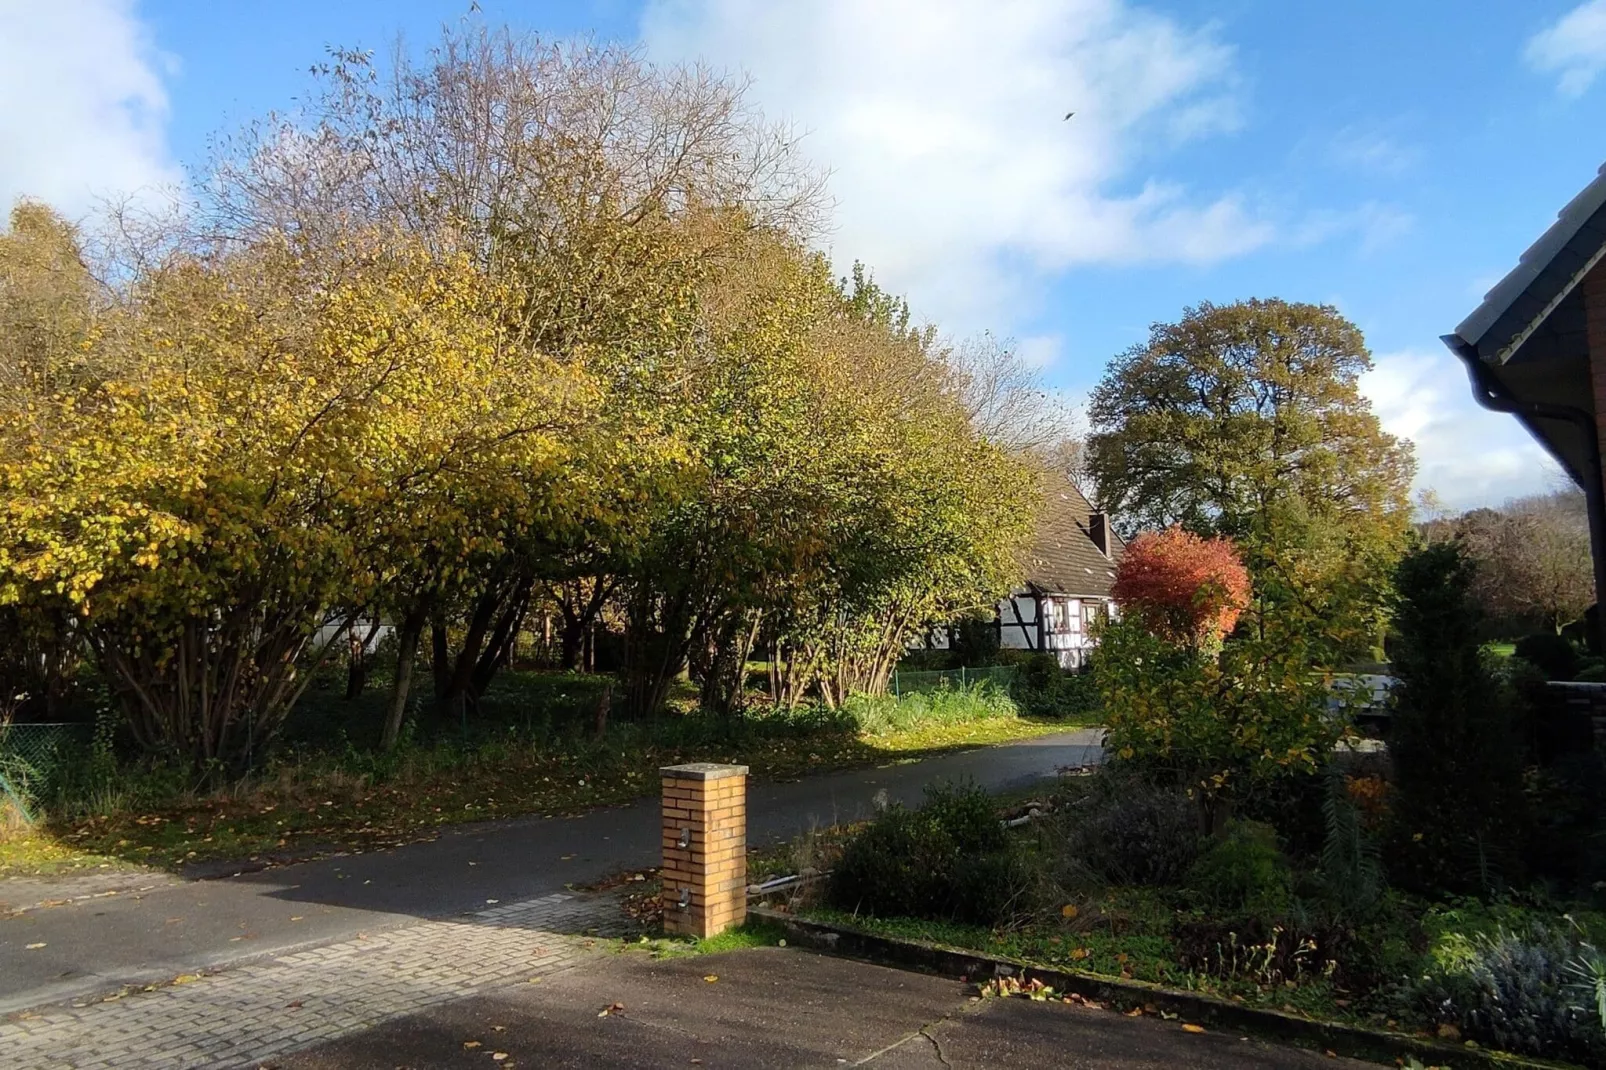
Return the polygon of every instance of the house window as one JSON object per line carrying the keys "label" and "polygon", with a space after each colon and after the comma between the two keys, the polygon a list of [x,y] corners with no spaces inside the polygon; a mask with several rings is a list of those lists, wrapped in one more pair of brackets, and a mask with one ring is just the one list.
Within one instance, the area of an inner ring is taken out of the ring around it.
{"label": "house window", "polygon": [[1095,623],[1106,618],[1107,610],[1107,603],[1093,602],[1084,600],[1081,607],[1082,627],[1084,633],[1089,632]]}
{"label": "house window", "polygon": [[1076,631],[1076,622],[1072,608],[1072,601],[1065,599],[1055,599],[1052,604],[1052,614],[1053,630],[1058,634],[1070,634]]}

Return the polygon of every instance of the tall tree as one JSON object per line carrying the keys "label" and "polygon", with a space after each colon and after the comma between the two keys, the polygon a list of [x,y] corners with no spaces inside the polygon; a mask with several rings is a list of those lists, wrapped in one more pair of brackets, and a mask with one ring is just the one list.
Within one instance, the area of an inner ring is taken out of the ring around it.
{"label": "tall tree", "polygon": [[1476,565],[1475,590],[1488,615],[1509,629],[1543,627],[1559,632],[1564,626],[1579,619],[1594,601],[1593,573],[1587,515],[1581,492],[1571,490],[1510,501],[1498,510],[1478,509],[1436,526],[1460,535]]}
{"label": "tall tree", "polygon": [[1358,382],[1372,364],[1360,331],[1331,307],[1258,299],[1224,305],[1200,304],[1175,323],[1154,325],[1148,340],[1117,356],[1091,398],[1088,464],[1101,504],[1129,528],[1181,526],[1196,533],[1228,535],[1241,545],[1261,599],[1296,599],[1326,614],[1352,614],[1355,647],[1376,641],[1388,567],[1408,526],[1408,487],[1415,467],[1410,444],[1384,432]]}

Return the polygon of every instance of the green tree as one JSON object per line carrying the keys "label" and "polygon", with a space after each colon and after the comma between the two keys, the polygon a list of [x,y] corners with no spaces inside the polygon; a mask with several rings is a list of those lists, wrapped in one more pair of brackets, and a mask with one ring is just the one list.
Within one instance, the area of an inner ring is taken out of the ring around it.
{"label": "green tree", "polygon": [[1391,877],[1405,885],[1427,890],[1486,890],[1494,883],[1515,881],[1524,812],[1521,745],[1514,721],[1512,699],[1495,677],[1483,646],[1481,605],[1473,593],[1474,566],[1460,544],[1445,542],[1414,549],[1398,565],[1392,670],[1398,681],[1389,745],[1396,788],[1392,811]]}
{"label": "green tree", "polygon": [[1380,634],[1386,575],[1408,526],[1408,489],[1414,466],[1410,444],[1384,432],[1359,388],[1359,377],[1372,366],[1361,332],[1333,308],[1274,300],[1247,300],[1228,305],[1200,304],[1175,323],[1154,325],[1148,340],[1117,356],[1091,398],[1088,464],[1101,504],[1130,529],[1180,525],[1195,533],[1228,535],[1243,549],[1259,597],[1280,604],[1300,602],[1329,621],[1343,619],[1352,651],[1375,644]]}

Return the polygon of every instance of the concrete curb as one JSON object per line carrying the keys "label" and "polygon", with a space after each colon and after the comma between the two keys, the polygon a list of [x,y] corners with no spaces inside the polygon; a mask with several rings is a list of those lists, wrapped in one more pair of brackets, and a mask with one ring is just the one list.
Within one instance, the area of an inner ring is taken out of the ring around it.
{"label": "concrete curb", "polygon": [[750,907],[749,921],[762,921],[785,927],[790,942],[828,953],[970,981],[1011,974],[1037,979],[1062,994],[1075,994],[1122,1009],[1143,1005],[1177,1015],[1182,1019],[1355,1058],[1392,1064],[1410,1055],[1429,1066],[1446,1066],[1458,1070],[1571,1070],[1571,1065],[1449,1044],[1401,1034],[1308,1019],[1136,981],[1121,980],[1093,974],[1042,968],[1013,960],[872,934],[846,926],[804,919],[763,906]]}

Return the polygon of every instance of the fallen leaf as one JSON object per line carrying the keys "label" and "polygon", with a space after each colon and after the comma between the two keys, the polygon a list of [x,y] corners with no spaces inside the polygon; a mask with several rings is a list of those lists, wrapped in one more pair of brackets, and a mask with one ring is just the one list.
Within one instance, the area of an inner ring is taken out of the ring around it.
{"label": "fallen leaf", "polygon": [[499,899],[489,898],[484,901],[488,904],[495,904],[499,903]]}
{"label": "fallen leaf", "polygon": [[508,1059],[508,1053],[504,1052],[492,1052],[492,1059],[499,1062]]}
{"label": "fallen leaf", "polygon": [[599,1012],[598,1017],[605,1017],[611,1014],[618,1014],[623,1012],[625,1008],[623,1004],[618,1002],[614,1002],[605,1007]]}
{"label": "fallen leaf", "polygon": [[200,979],[200,974],[183,974],[179,975],[173,979],[172,984],[177,985],[192,983]]}
{"label": "fallen leaf", "polygon": [[293,922],[297,922],[303,920],[303,916],[291,916],[289,920]]}
{"label": "fallen leaf", "polygon": [[494,1032],[501,1032],[505,1031],[507,1027],[502,1025],[494,1025],[492,1027]]}
{"label": "fallen leaf", "polygon": [[718,981],[718,976],[714,974],[704,975],[703,980],[708,983],[713,983]]}
{"label": "fallen leaf", "polygon": [[1455,1025],[1448,1023],[1441,1023],[1438,1027],[1437,1032],[1438,1038],[1449,1040],[1459,1040],[1461,1035],[1459,1030]]}
{"label": "fallen leaf", "polygon": [[1129,1017],[1139,1017],[1143,1015],[1143,1009],[1140,1007],[1136,1007],[1124,1013]]}
{"label": "fallen leaf", "polygon": [[1196,1034],[1201,1034],[1206,1032],[1205,1028],[1196,1024],[1190,1023],[1184,1023],[1182,1026],[1183,1031]]}
{"label": "fallen leaf", "polygon": [[478,1040],[464,1041],[462,1047],[466,1050],[470,1050],[478,1048],[482,1046],[482,1042]]}
{"label": "fallen leaf", "polygon": [[1067,919],[1073,919],[1077,917],[1079,912],[1078,908],[1073,904],[1066,904],[1061,911],[1063,917]]}
{"label": "fallen leaf", "polygon": [[303,1000],[295,1000],[286,1005],[286,1009],[299,1009],[303,1007]]}
{"label": "fallen leaf", "polygon": [[42,942],[32,943],[26,945],[26,950],[31,950],[40,949],[46,947],[48,943]]}

